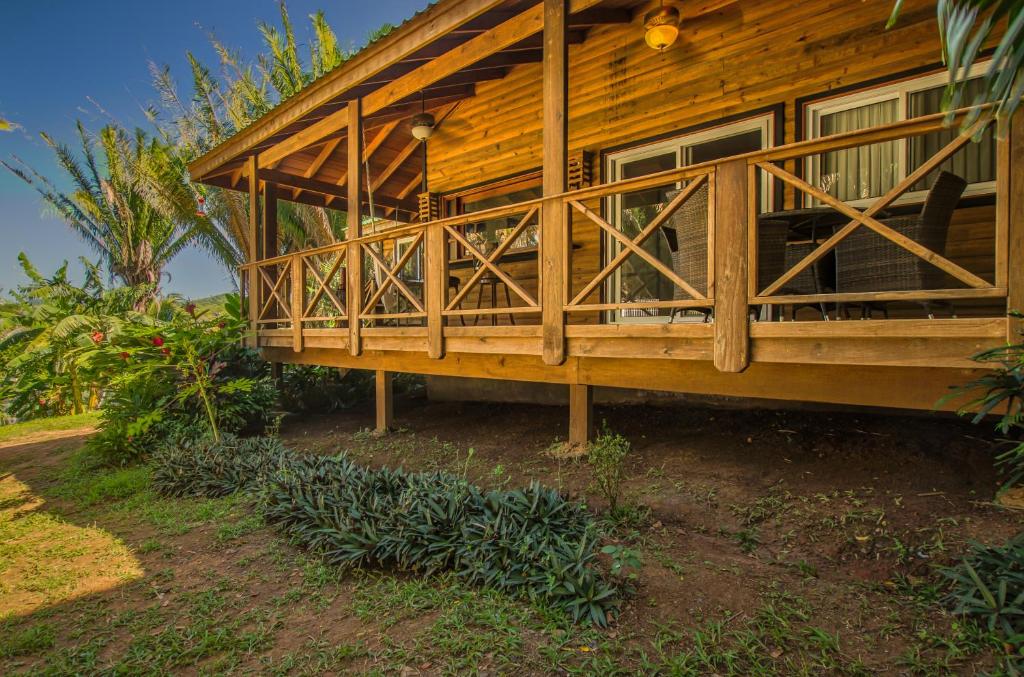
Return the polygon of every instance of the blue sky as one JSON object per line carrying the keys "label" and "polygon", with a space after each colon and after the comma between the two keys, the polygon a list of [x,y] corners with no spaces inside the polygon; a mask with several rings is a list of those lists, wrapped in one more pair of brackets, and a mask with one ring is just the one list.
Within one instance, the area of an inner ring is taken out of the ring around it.
{"label": "blue sky", "polygon": [[[100,128],[110,116],[128,127],[147,125],[141,109],[156,98],[150,82],[148,63],[169,64],[180,86],[187,82],[186,49],[212,65],[217,62],[206,35],[212,31],[227,45],[241,50],[244,58],[252,58],[261,45],[257,25],[260,20],[278,23],[278,0],[176,0],[164,3],[145,0],[33,0],[25,2],[4,2],[0,36],[0,116],[22,126],[12,133],[0,133],[0,156],[7,159],[15,154],[61,185],[62,177],[38,132],[45,131],[60,140],[73,144],[75,120],[80,119],[90,128]],[[47,213],[34,190],[0,167],[0,288],[7,290],[24,280],[15,256],[23,250],[44,273],[54,270],[62,261],[95,256],[64,224]],[[362,46],[368,33],[384,23],[399,23],[427,4],[425,0],[289,0],[287,4],[303,51],[309,32],[308,14],[322,8],[343,46]],[[225,271],[203,253],[193,250],[180,255],[169,267],[171,278],[164,289],[195,298],[228,290],[232,286]]]}

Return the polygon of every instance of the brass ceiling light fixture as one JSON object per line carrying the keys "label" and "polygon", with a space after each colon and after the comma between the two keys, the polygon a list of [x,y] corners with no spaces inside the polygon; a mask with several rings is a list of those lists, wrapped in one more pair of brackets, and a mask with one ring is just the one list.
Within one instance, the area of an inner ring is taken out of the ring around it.
{"label": "brass ceiling light fixture", "polygon": [[647,13],[644,18],[645,40],[650,47],[660,52],[664,51],[674,43],[679,36],[680,13],[674,6],[665,7],[663,0],[659,7]]}

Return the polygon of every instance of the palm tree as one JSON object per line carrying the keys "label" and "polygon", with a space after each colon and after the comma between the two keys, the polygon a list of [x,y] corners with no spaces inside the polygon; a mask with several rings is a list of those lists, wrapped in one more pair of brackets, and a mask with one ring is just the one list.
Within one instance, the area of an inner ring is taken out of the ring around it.
{"label": "palm tree", "polygon": [[[945,110],[954,110],[967,106],[993,105],[984,109],[978,108],[963,122],[964,126],[969,127],[979,120],[986,121],[994,117],[999,121],[1000,134],[1005,134],[1010,118],[1019,106],[1024,95],[1024,0],[937,0],[937,14],[944,61],[949,71],[951,83],[944,101]],[[968,73],[1004,18],[1008,25],[982,78],[983,90],[972,100],[967,102],[964,87]],[[898,18],[904,0],[896,0],[888,25],[893,26]]]}
{"label": "palm tree", "polygon": [[[160,129],[164,139],[178,147],[185,158],[194,159],[255,121],[281,101],[291,97],[310,83],[344,62],[352,54],[340,48],[335,34],[321,11],[309,16],[313,32],[308,60],[302,59],[286,4],[280,2],[280,27],[263,22],[259,27],[265,48],[252,62],[245,62],[238,53],[211,36],[211,41],[219,57],[219,75],[189,52],[192,94],[190,99],[182,99],[168,67],[151,66],[155,87],[160,97],[160,106],[151,110],[151,117]],[[344,237],[345,215],[337,211],[281,200],[278,204],[278,222],[285,248],[301,248],[330,244]],[[246,197],[239,192],[204,186],[198,189],[204,197],[210,217],[240,253],[248,250],[248,214]],[[385,35],[393,27],[385,26],[370,34],[370,42]]]}
{"label": "palm tree", "polygon": [[13,164],[0,161],[8,169],[38,191],[48,205],[97,253],[108,272],[129,287],[146,286],[150,293],[138,302],[141,308],[157,293],[165,264],[193,242],[204,246],[223,258],[239,258],[231,242],[222,236],[207,218],[198,214],[181,158],[170,147],[138,130],[133,135],[118,126],[106,126],[93,138],[79,121],[77,128],[80,145],[80,154],[43,133],[43,138],[53,151],[58,164],[70,181],[72,190],[64,192],[55,183],[16,157]]}

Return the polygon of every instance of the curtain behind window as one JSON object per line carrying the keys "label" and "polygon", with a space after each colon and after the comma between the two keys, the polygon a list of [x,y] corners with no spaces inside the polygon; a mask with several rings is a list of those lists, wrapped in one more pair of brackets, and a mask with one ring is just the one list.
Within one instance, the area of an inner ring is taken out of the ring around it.
{"label": "curtain behind window", "polygon": [[[829,152],[822,155],[818,187],[843,201],[849,201],[879,196],[896,184],[898,173],[897,161],[899,149],[898,142],[893,141]],[[820,133],[822,137],[888,124],[897,121],[898,101],[893,99],[820,116]]]}
{"label": "curtain behind window", "polygon": [[[979,143],[969,143],[941,165],[941,169],[957,174],[972,184],[996,179],[996,148],[991,126]],[[909,166],[908,171],[913,171],[954,139],[960,133],[956,126],[910,139],[908,144]],[[908,116],[912,118],[940,112],[945,86],[940,86],[908,94]],[[980,79],[967,81],[964,100],[970,103],[981,90]],[[914,185],[913,190],[926,190],[934,173]]]}

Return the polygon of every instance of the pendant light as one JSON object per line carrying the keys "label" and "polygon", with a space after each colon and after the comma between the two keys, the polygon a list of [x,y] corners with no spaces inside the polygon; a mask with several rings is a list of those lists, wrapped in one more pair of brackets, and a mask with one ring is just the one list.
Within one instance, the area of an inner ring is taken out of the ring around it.
{"label": "pendant light", "polygon": [[645,34],[645,41],[652,48],[660,52],[664,51],[674,43],[678,37],[679,33],[680,13],[674,6],[665,7],[662,1],[659,7],[647,13],[644,18]]}
{"label": "pendant light", "polygon": [[421,90],[421,112],[413,117],[411,121],[411,127],[412,135],[419,141],[424,142],[432,136],[436,122],[433,115],[425,111],[425,104],[423,92]]}

